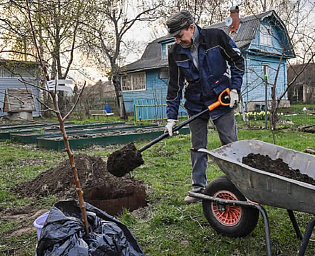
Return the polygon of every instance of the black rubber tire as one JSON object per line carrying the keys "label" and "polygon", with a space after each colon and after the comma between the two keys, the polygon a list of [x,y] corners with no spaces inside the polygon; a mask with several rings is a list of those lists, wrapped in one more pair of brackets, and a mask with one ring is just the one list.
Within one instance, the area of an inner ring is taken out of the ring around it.
{"label": "black rubber tire", "polygon": [[[202,200],[203,211],[206,218],[210,224],[213,229],[218,233],[230,237],[242,237],[246,236],[251,233],[256,226],[258,222],[259,216],[259,210],[254,208],[241,206],[235,206],[219,205],[215,202],[208,200]],[[231,200],[246,201],[246,198],[242,194],[225,175],[217,178],[210,182],[205,189],[204,194],[211,196],[218,195],[214,197],[224,197],[224,195],[230,196],[234,199],[228,198],[224,198]],[[232,223],[228,223],[224,221],[226,219]],[[223,215],[222,222],[220,219]],[[227,215],[231,218],[226,218]]]}

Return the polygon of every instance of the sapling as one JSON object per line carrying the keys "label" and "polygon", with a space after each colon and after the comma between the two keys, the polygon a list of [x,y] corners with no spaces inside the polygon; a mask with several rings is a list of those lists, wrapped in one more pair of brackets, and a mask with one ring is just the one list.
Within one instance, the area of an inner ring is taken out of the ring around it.
{"label": "sapling", "polygon": [[[57,117],[64,142],[66,151],[68,155],[74,178],[77,193],[80,207],[86,233],[89,233],[88,223],[86,209],[84,203],[83,192],[79,181],[77,169],[75,163],[74,157],[71,149],[65,128],[64,122],[73,111],[74,110],[83,91],[85,83],[79,94],[74,105],[70,111],[66,115],[62,116],[58,105],[57,96],[57,92],[58,80],[55,83],[55,90],[47,90],[43,88],[39,88],[49,93],[48,94],[51,99],[53,104],[53,108],[48,107],[48,109],[55,113]],[[47,69],[44,63],[38,46],[35,32],[33,24],[28,0],[26,0],[27,10],[29,22],[31,29],[33,40],[36,50],[40,65],[44,74],[46,82],[50,81]]]}

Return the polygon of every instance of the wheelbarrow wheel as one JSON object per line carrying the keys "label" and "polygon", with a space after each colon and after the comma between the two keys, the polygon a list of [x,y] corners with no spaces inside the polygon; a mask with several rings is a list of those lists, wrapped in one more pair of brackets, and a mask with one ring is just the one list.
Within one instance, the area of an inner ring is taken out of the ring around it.
{"label": "wheelbarrow wheel", "polygon": [[[218,233],[226,236],[233,237],[243,237],[248,235],[256,226],[258,221],[259,215],[259,210],[253,208],[241,206],[236,206],[221,204],[208,200],[203,200],[202,203],[204,215],[214,230]],[[242,194],[225,175],[217,178],[210,182],[205,189],[204,194],[214,197],[229,200],[246,201],[246,198]]]}

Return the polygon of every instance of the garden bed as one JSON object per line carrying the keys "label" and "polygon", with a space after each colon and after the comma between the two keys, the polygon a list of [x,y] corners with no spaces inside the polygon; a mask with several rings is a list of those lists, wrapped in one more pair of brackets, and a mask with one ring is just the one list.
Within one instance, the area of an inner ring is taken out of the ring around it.
{"label": "garden bed", "polygon": [[[123,131],[112,131],[107,133],[103,133],[79,134],[68,136],[70,146],[72,149],[76,149],[93,145],[97,144],[98,145],[121,144],[125,144],[130,142],[134,142],[138,140],[145,139],[153,139],[159,136],[164,133],[164,128],[158,127],[156,128],[141,128],[131,129]],[[62,137],[46,137],[44,138],[39,138],[37,141],[37,145],[42,148],[57,150],[64,150],[64,142]],[[188,127],[180,129],[180,134],[187,134],[190,132]]]}
{"label": "garden bed", "polygon": [[[75,128],[70,127],[66,128],[67,135],[86,134],[105,133],[109,131],[120,130],[131,129],[135,128],[148,127],[157,127],[157,125],[146,125],[148,126],[141,125],[137,126],[129,125],[122,123],[118,124],[112,124],[108,125],[104,124],[103,125],[99,127],[100,126],[95,127],[85,126],[79,128],[75,127]],[[58,137],[62,136],[62,135],[59,129],[57,130],[52,131],[49,129],[50,130],[46,130],[41,133],[36,132],[34,133],[11,133],[10,135],[10,139],[20,142],[29,144],[30,143],[37,143],[37,139],[45,137]]]}
{"label": "garden bed", "polygon": [[[45,122],[41,123],[35,123],[32,125],[16,125],[12,127],[7,127],[7,129],[1,129],[0,135],[0,139],[6,140],[7,139],[11,139],[12,134],[22,134],[20,133],[27,134],[35,133],[42,134],[40,133],[59,131],[59,123]],[[74,129],[89,128],[94,128],[99,127],[110,126],[120,124],[124,124],[124,122],[108,123],[93,123],[79,124],[75,124],[72,122],[65,122],[65,128],[68,130]]]}

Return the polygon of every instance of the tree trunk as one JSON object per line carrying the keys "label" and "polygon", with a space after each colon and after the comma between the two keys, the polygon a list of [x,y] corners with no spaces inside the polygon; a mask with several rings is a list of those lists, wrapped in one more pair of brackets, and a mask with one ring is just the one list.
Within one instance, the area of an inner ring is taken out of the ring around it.
{"label": "tree trunk", "polygon": [[58,105],[60,112],[62,116],[65,116],[67,112],[66,105],[65,96],[63,91],[58,91]]}
{"label": "tree trunk", "polygon": [[113,75],[113,80],[112,80],[114,85],[116,97],[116,101],[118,108],[120,118],[124,120],[127,120],[128,118],[125,108],[123,96],[123,94],[121,90],[121,85],[117,75]]}

